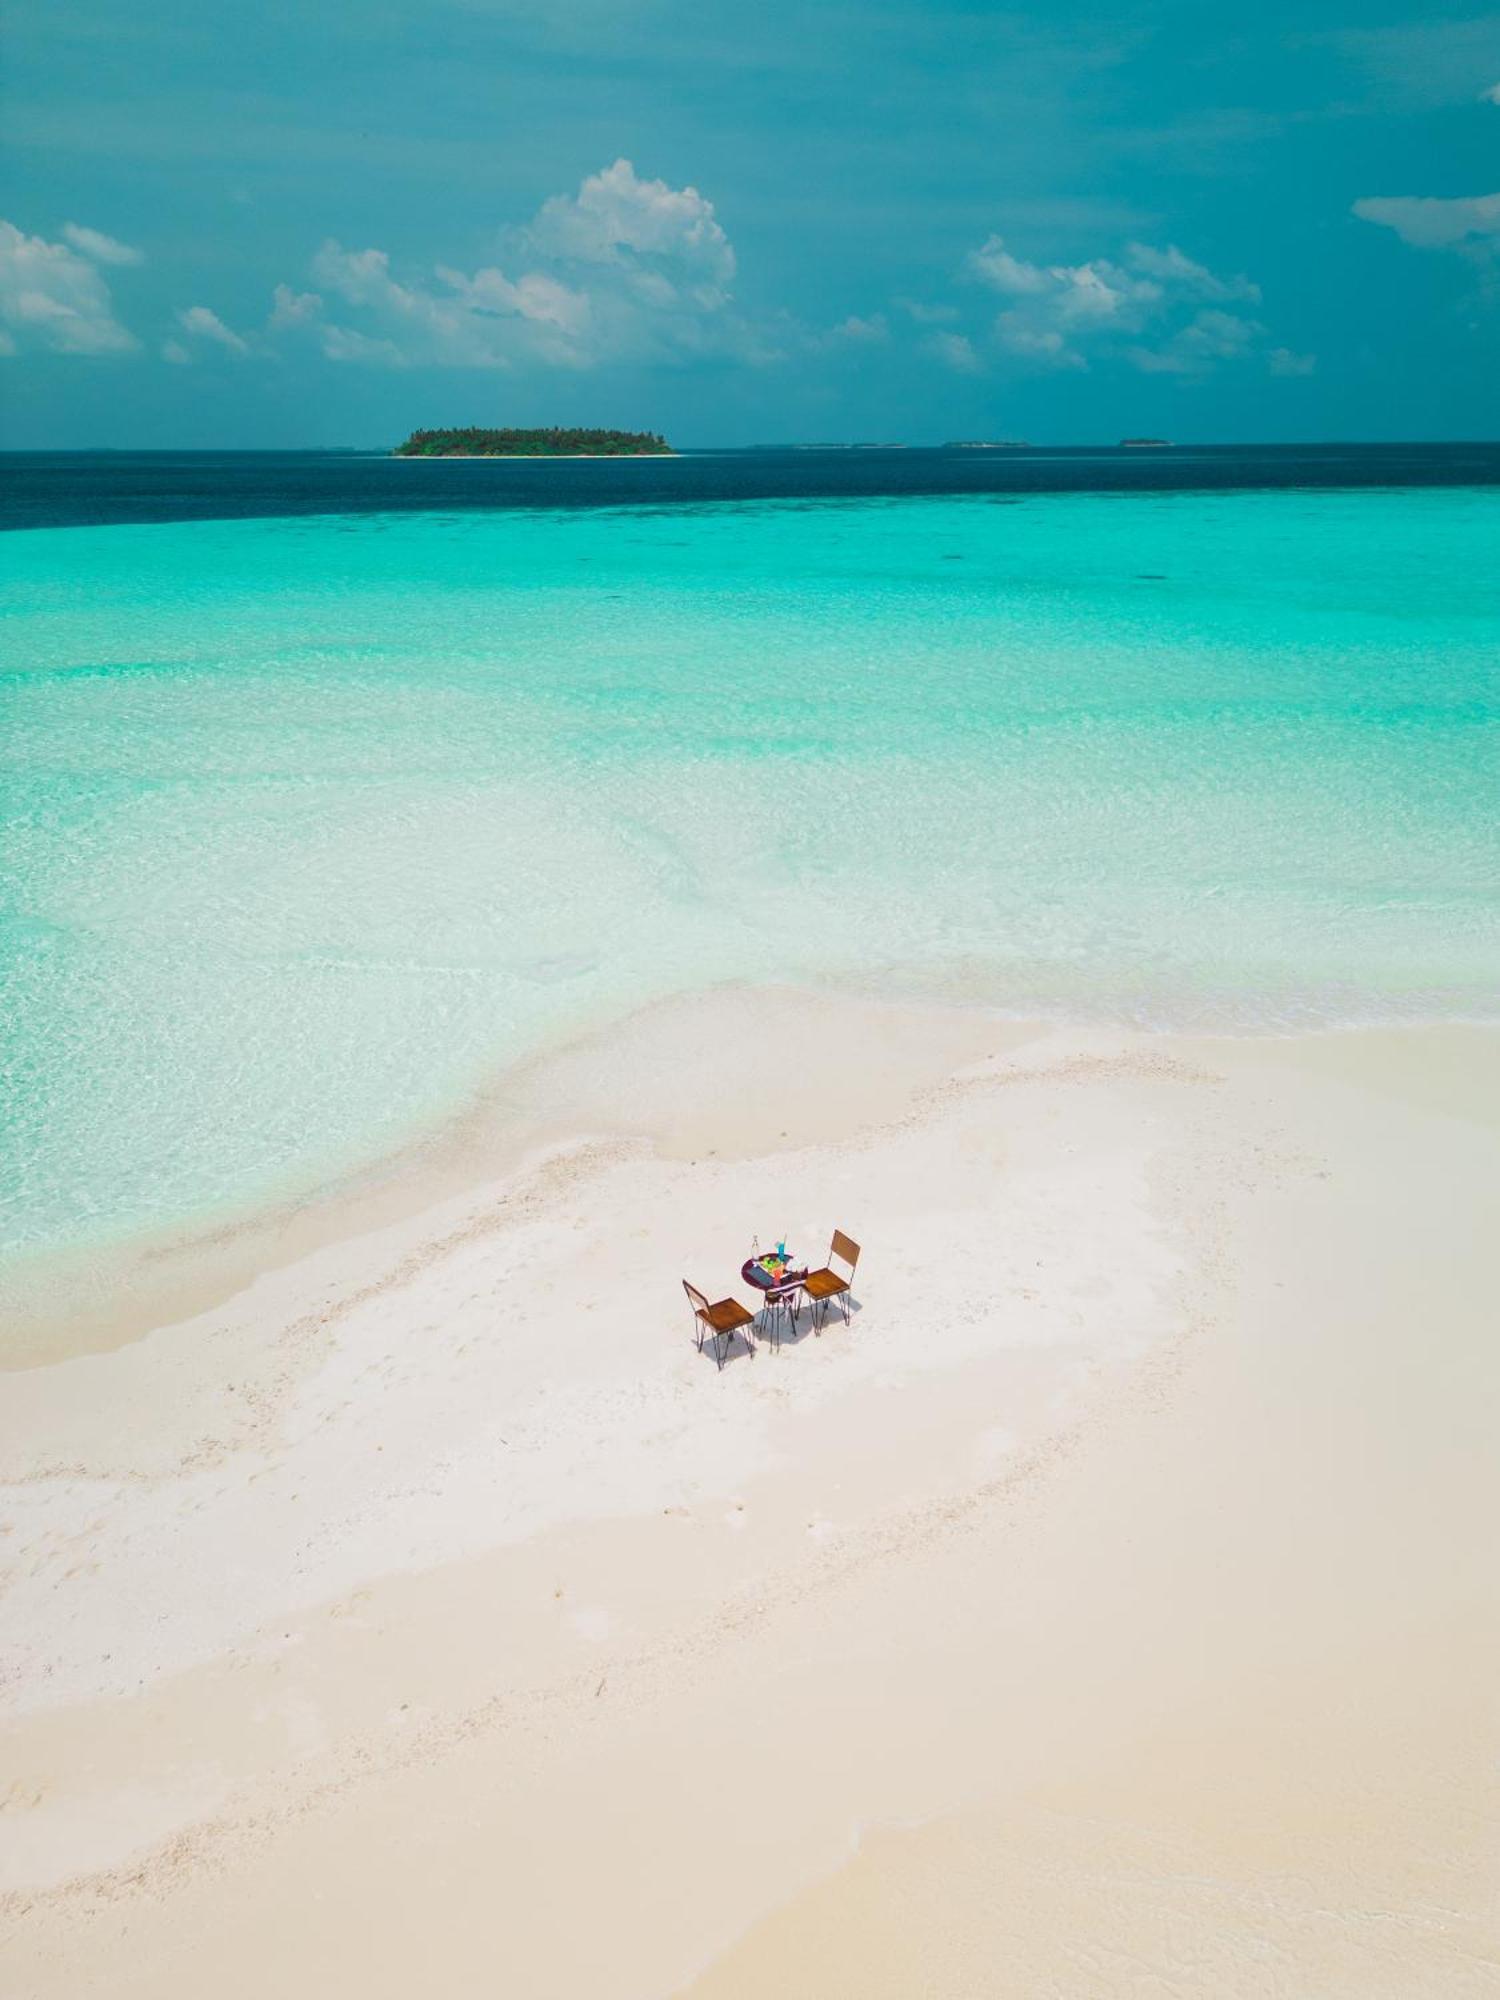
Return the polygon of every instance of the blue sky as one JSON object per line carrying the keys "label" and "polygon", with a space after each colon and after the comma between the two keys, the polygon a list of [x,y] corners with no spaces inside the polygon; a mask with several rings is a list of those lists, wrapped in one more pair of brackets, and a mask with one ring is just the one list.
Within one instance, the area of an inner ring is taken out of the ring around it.
{"label": "blue sky", "polygon": [[1500,14],[1436,16],[1371,4],[1015,9],[980,5],[556,0],[11,0],[0,235],[0,436],[8,446],[380,445],[423,423],[601,422],[658,429],[682,444],[1014,435],[1068,444],[1158,432],[1181,440],[1500,436]]}

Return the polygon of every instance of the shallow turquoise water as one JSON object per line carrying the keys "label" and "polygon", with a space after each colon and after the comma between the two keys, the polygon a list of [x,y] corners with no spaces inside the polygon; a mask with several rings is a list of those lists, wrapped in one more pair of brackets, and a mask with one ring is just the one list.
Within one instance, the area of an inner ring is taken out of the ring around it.
{"label": "shallow turquoise water", "polygon": [[0,1005],[4,1028],[0,1237],[13,1249],[108,1237],[306,1182],[403,1134],[540,1040],[659,993],[728,978],[837,978],[1051,1013],[1246,1027],[1500,1014],[1500,490],[919,498],[633,510],[297,518],[38,531],[5,536],[0,732]]}

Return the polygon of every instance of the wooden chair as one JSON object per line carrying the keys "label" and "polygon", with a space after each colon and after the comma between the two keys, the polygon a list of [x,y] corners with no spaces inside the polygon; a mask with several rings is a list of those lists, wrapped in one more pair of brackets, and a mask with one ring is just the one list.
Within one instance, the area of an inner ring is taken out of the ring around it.
{"label": "wooden chair", "polygon": [[[753,1324],[755,1317],[733,1298],[726,1298],[711,1304],[701,1292],[684,1279],[683,1286],[694,1312],[699,1351],[702,1351],[705,1333],[711,1334],[714,1340],[716,1362],[721,1371],[736,1333]],[[754,1348],[747,1334],[746,1339],[747,1348],[753,1356]]]}
{"label": "wooden chair", "polygon": [[[813,1304],[815,1330],[820,1333],[830,1301],[837,1298],[841,1303],[847,1325],[850,1315],[850,1296],[853,1277],[860,1254],[860,1246],[836,1228],[832,1237],[828,1261],[824,1268],[809,1273],[803,1281],[803,1289]],[[832,1267],[836,1261],[847,1266],[847,1278]]]}

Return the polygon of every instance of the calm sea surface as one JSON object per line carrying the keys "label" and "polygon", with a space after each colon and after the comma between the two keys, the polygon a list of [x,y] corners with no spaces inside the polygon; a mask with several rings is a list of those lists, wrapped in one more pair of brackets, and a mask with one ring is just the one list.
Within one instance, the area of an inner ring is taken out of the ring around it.
{"label": "calm sea surface", "polygon": [[1244,1028],[1500,1015],[1500,448],[1472,446],[1149,453],[755,452],[607,464],[407,464],[351,455],[15,456],[1,461],[0,574],[0,1241],[15,1252],[106,1239],[310,1183],[438,1117],[499,1064],[650,997],[726,979],[827,979],[1063,1016]]}

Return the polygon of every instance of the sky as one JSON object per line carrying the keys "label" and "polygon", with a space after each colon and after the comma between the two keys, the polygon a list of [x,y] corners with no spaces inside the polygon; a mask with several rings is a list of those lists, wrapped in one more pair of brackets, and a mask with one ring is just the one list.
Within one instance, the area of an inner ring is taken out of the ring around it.
{"label": "sky", "polygon": [[10,448],[383,447],[418,425],[592,423],[659,431],[682,446],[1011,437],[1067,445],[1154,434],[1186,441],[1500,437],[1500,13],[1443,15],[1376,0],[1269,0],[1253,10],[1149,0],[1115,11],[1059,0],[1044,9],[905,0],[255,0],[10,0],[0,167],[0,442]]}

